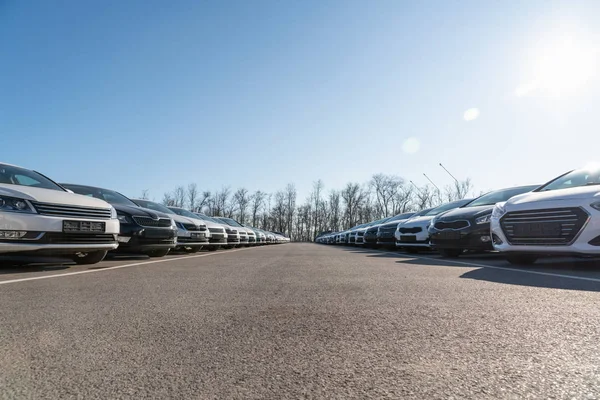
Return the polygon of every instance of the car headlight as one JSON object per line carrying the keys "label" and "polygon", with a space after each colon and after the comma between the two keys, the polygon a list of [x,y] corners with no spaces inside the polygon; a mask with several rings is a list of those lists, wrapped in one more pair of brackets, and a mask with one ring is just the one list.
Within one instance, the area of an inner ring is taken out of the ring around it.
{"label": "car headlight", "polygon": [[5,196],[0,196],[0,211],[22,212],[25,213],[36,213],[35,209],[31,206],[29,202],[23,199]]}
{"label": "car headlight", "polygon": [[111,206],[111,219],[116,219],[117,217],[117,212],[115,208]]}
{"label": "car headlight", "polygon": [[600,202],[597,202],[590,204],[591,207],[599,211],[600,211]]}
{"label": "car headlight", "polygon": [[491,215],[493,219],[498,219],[502,217],[506,212],[506,207],[505,209],[506,202],[498,202],[494,207]]}
{"label": "car headlight", "polygon": [[479,217],[475,220],[476,224],[482,224],[489,223],[491,219],[492,214],[490,212],[490,214]]}
{"label": "car headlight", "polygon": [[125,214],[119,213],[117,215],[117,219],[122,223],[131,223],[130,217]]}
{"label": "car headlight", "polygon": [[179,222],[176,222],[176,227],[181,229],[184,230],[185,230],[185,228],[183,224]]}

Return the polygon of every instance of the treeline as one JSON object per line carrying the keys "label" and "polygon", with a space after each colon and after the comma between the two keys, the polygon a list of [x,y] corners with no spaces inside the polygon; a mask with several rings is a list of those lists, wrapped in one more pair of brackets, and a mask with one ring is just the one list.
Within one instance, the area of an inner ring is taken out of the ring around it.
{"label": "treeline", "polygon": [[[229,217],[262,229],[283,232],[296,241],[312,241],[319,232],[344,230],[356,225],[410,211],[416,211],[463,198],[472,193],[472,185],[470,179],[455,182],[440,190],[428,185],[418,187],[398,176],[380,174],[376,174],[366,183],[347,183],[344,188],[327,190],[323,182],[319,180],[313,183],[311,194],[299,205],[294,184],[288,184],[285,188],[274,193],[267,193],[259,190],[253,193],[244,188],[233,190],[228,186],[216,191],[201,191],[194,182],[186,187],[181,186],[163,196],[162,203],[166,205],[181,207],[202,212],[208,215]],[[148,198],[148,191],[143,191],[142,198]]]}

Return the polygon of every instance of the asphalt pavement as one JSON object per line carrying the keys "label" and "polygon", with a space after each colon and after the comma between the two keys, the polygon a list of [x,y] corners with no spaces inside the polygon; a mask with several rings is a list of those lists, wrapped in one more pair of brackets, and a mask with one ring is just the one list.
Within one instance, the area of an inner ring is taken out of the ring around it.
{"label": "asphalt pavement", "polygon": [[163,259],[118,258],[92,266],[41,264],[27,267],[5,266],[0,269],[0,398],[54,399],[61,398],[99,399],[186,398],[210,399],[389,398],[470,398],[474,399],[497,398],[600,398],[600,264],[596,261],[552,260],[527,268],[515,268],[494,256],[467,256],[451,262],[432,255],[414,255],[312,244],[291,244],[186,255],[170,255]]}

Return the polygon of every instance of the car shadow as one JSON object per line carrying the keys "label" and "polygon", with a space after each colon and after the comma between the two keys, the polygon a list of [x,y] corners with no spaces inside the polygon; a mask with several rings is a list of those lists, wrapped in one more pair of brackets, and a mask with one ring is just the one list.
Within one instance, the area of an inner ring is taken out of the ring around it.
{"label": "car shadow", "polygon": [[[568,259],[564,258],[542,259],[532,266],[517,267],[510,264],[498,253],[476,253],[466,254],[457,259],[447,259],[439,258],[435,252],[422,252],[418,254],[412,254],[397,250],[384,250],[360,249],[349,247],[339,247],[343,250],[352,253],[363,254],[368,257],[383,258],[403,258],[396,263],[423,266],[471,268],[473,269],[462,274],[459,278],[478,280],[513,285],[545,288],[600,292],[600,259]],[[474,264],[483,265],[487,263],[493,263],[493,265],[479,266]]]}
{"label": "car shadow", "polygon": [[[464,257],[459,258],[464,264],[455,263],[451,260],[422,258],[405,255],[406,259],[396,261],[397,263],[424,266],[432,266],[448,268],[456,267],[473,269],[462,274],[459,278],[476,280],[513,285],[544,288],[600,292],[600,262],[596,260],[562,260],[558,261],[552,260],[540,262],[531,266],[521,267],[512,266],[507,262],[500,262],[496,265],[482,266],[469,265],[469,261],[475,264],[481,264],[485,262],[484,258],[471,259]],[[491,260],[500,260],[501,256],[487,257]]]}

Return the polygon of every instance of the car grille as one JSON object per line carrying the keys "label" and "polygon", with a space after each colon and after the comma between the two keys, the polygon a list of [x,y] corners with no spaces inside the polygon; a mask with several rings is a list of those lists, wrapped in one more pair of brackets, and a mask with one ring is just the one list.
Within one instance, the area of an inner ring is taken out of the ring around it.
{"label": "car grille", "polygon": [[98,208],[56,204],[36,202],[31,202],[39,214],[44,215],[78,218],[111,219],[111,209],[103,208]]}
{"label": "car grille", "polygon": [[222,228],[208,228],[211,233],[222,233],[226,231]]}
{"label": "car grille", "polygon": [[532,210],[509,212],[501,218],[501,227],[509,242],[514,245],[540,245],[544,246],[557,245],[568,245],[574,240],[585,224],[589,216],[582,208],[563,208]]}
{"label": "car grille", "polygon": [[233,229],[228,229],[225,231],[229,234],[233,234],[234,235],[238,233],[237,230]]}
{"label": "car grille", "polygon": [[198,225],[197,225],[190,223],[183,223],[184,228],[189,231],[197,231],[202,229],[199,229]]}
{"label": "car grille", "polygon": [[422,227],[403,227],[398,229],[400,233],[406,234],[407,233],[412,233],[412,234],[421,232],[422,231]]}
{"label": "car grille", "polygon": [[392,225],[390,226],[385,226],[380,228],[379,231],[380,232],[395,232],[397,225]]}
{"label": "car grille", "polygon": [[74,234],[55,232],[48,232],[38,241],[35,243],[58,244],[111,244],[116,242],[116,235],[110,234]]}
{"label": "car grille", "polygon": [[455,221],[440,221],[435,223],[434,227],[439,230],[452,229],[456,230],[465,228],[469,226],[471,226],[470,225],[469,221],[465,220],[457,220]]}
{"label": "car grille", "polygon": [[170,227],[171,225],[171,220],[166,218],[160,218],[157,220],[150,217],[142,216],[134,216],[132,217],[135,222],[141,226],[148,227]]}

